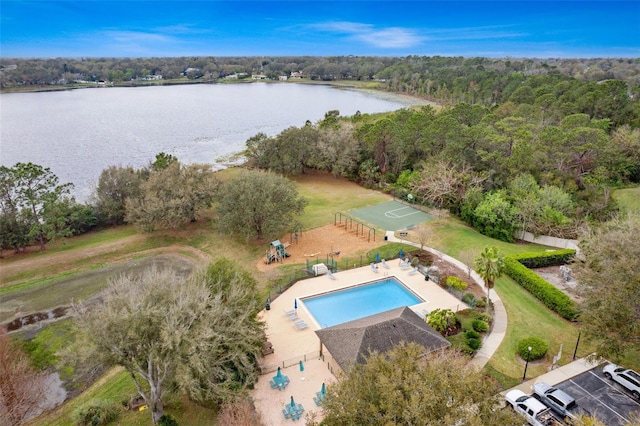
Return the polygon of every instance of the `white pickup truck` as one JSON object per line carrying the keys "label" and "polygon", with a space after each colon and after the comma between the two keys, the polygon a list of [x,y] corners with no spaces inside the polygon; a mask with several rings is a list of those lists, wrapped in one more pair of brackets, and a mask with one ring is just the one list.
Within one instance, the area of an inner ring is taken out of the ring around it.
{"label": "white pickup truck", "polygon": [[559,426],[563,425],[562,421],[558,419],[552,410],[534,397],[526,394],[518,389],[515,389],[508,392],[505,396],[507,403],[518,413],[525,417],[530,425],[535,426]]}

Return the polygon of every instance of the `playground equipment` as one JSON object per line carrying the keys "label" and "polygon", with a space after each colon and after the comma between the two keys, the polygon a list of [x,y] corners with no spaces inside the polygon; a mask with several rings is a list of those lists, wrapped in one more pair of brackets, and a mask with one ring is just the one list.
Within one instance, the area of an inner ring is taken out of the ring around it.
{"label": "playground equipment", "polygon": [[356,235],[360,237],[365,237],[365,227],[367,231],[366,237],[368,242],[372,241],[371,240],[371,234],[373,234],[373,241],[376,242],[376,229],[363,223],[356,220],[352,217],[344,213],[340,212],[336,212],[334,215],[334,226],[344,227],[348,232],[355,232]]}
{"label": "playground equipment", "polygon": [[279,240],[271,241],[269,248],[266,252],[266,264],[270,264],[274,262],[278,262],[282,263],[283,259],[290,256],[290,254],[286,252],[286,248],[291,244],[289,243],[282,244]]}

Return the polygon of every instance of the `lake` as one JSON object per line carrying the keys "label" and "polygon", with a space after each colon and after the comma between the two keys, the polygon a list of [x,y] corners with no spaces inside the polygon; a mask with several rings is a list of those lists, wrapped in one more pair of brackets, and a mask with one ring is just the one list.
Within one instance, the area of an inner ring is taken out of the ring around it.
{"label": "lake", "polygon": [[359,111],[364,114],[396,110],[419,102],[383,93],[338,89],[324,85],[254,83],[250,84],[207,84],[126,88],[97,88],[52,92],[0,94],[0,165],[11,166],[18,162],[31,162],[47,167],[60,178],[60,183],[72,182],[75,186],[74,195],[83,202],[90,194],[102,170],[111,165],[130,165],[138,168],[150,164],[159,152],[171,153],[184,163],[212,163],[244,149],[247,139],[261,132],[273,137],[290,126],[300,127],[308,120],[315,123],[331,110],[338,110],[342,116],[350,116]]}

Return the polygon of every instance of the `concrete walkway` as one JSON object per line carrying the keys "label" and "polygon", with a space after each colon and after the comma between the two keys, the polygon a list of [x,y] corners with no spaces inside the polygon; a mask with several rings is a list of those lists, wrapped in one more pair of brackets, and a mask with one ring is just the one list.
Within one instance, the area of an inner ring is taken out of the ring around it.
{"label": "concrete walkway", "polygon": [[553,386],[577,376],[596,367],[598,363],[591,362],[584,358],[580,358],[570,363],[552,370],[542,375],[530,379],[512,388],[500,393],[504,395],[511,390],[518,389],[527,394],[531,394],[533,385],[538,382],[543,382]]}
{"label": "concrete walkway", "polygon": [[[490,298],[494,305],[493,324],[490,332],[484,339],[481,347],[471,361],[481,369],[486,364],[493,355],[505,337],[507,325],[507,314],[503,304],[498,294],[494,291],[490,293]],[[454,265],[463,271],[467,270],[467,265],[452,257],[432,248],[424,246],[423,249],[433,254]],[[419,244],[395,237],[394,231],[387,231],[385,235],[388,241],[402,243],[412,245],[419,248]],[[477,272],[471,270],[471,278],[486,292],[484,282]]]}

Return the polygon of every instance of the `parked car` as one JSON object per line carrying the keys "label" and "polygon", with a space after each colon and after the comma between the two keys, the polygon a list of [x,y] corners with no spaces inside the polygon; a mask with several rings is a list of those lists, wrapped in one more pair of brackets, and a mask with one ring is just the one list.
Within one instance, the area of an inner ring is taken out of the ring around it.
{"label": "parked car", "polygon": [[525,417],[528,423],[533,426],[551,426],[562,425],[563,423],[556,417],[551,409],[535,398],[517,389],[515,389],[508,392],[505,396],[507,403],[518,413]]}
{"label": "parked car", "polygon": [[603,372],[606,377],[613,380],[618,383],[626,389],[630,391],[634,398],[640,400],[640,374],[632,370],[624,368],[615,364],[608,364],[603,368]]}
{"label": "parked car", "polygon": [[579,414],[589,415],[585,410],[578,406],[574,398],[562,390],[543,382],[537,382],[532,386],[532,390],[536,398],[551,408],[557,413],[564,417],[575,419],[578,413]]}

